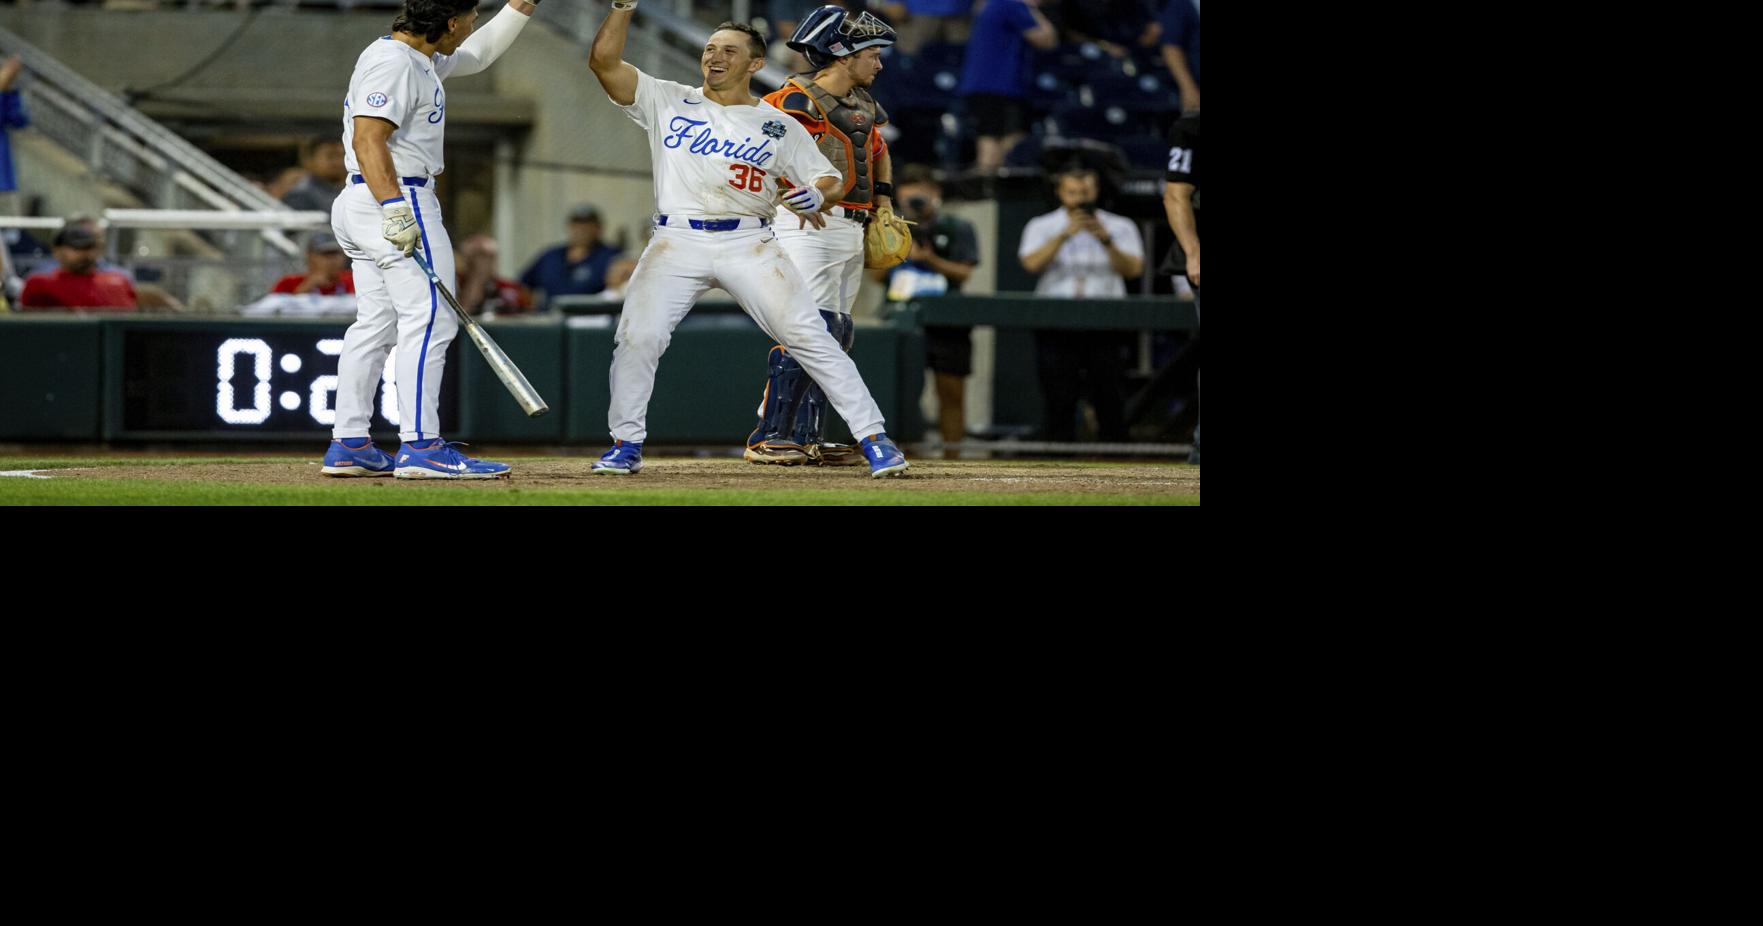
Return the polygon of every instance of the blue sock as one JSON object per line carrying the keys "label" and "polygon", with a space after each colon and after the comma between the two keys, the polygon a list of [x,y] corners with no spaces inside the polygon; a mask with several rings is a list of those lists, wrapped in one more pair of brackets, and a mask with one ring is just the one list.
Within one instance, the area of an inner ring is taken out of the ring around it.
{"label": "blue sock", "polygon": [[370,438],[347,438],[341,439],[341,443],[347,448],[354,450],[358,450],[366,448],[370,443]]}
{"label": "blue sock", "polygon": [[436,438],[425,441],[409,443],[409,446],[415,449],[427,451],[434,448],[441,443],[440,438]]}

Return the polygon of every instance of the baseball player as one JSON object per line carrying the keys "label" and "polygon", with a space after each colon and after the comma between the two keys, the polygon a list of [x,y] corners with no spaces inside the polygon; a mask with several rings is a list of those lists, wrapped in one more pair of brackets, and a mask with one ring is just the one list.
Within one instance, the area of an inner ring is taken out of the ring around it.
{"label": "baseball player", "polygon": [[[595,473],[628,474],[641,470],[648,404],[660,358],[675,328],[702,294],[715,285],[727,290],[760,327],[794,356],[822,388],[857,438],[873,477],[900,475],[909,464],[883,430],[883,417],[854,364],[827,330],[808,288],[769,227],[781,199],[790,214],[821,229],[831,194],[844,188],[843,179],[797,120],[749,94],[749,79],[765,65],[765,38],[750,26],[724,22],[710,37],[701,56],[702,88],[658,80],[621,60],[635,0],[615,0],[593,43],[589,64],[611,100],[648,133],[654,165],[657,227],[628,284],[610,372],[611,398],[608,420],[615,445],[592,466]],[[793,184],[787,196],[779,189],[781,177]]]}
{"label": "baseball player", "polygon": [[[889,120],[886,113],[868,92],[882,68],[881,49],[896,44],[895,31],[866,11],[856,16],[837,6],[824,6],[807,14],[787,44],[804,55],[816,70],[812,77],[797,75],[763,99],[796,119],[816,140],[819,150],[844,176],[837,198],[821,229],[810,229],[781,206],[775,215],[777,239],[804,278],[829,332],[848,353],[855,335],[851,313],[864,270],[864,227],[875,207],[891,208],[892,164],[878,128]],[[753,463],[851,465],[863,462],[855,447],[822,441],[823,391],[782,345],[771,348],[769,377],[758,412],[759,423],[748,439],[744,458]]]}
{"label": "baseball player", "polygon": [[[332,229],[352,261],[359,317],[347,331],[339,362],[333,438],[322,472],[332,476],[389,475],[405,478],[507,478],[509,466],[466,457],[441,437],[438,403],[446,351],[459,324],[410,255],[419,245],[440,279],[454,280],[455,262],[434,189],[434,178],[442,172],[446,101],[442,81],[483,71],[508,49],[537,8],[534,1],[516,0],[478,29],[477,0],[406,0],[390,35],[375,40],[358,58],[345,101],[343,141],[349,181],[332,206]],[[368,435],[374,394],[393,347],[402,444],[394,459],[373,446]]]}
{"label": "baseball player", "polygon": [[[1184,273],[1192,287],[1197,319],[1201,310],[1200,254],[1201,244],[1199,235],[1200,181],[1199,153],[1200,113],[1196,108],[1183,114],[1171,127],[1168,138],[1170,149],[1164,196],[1167,219],[1177,238],[1161,269],[1171,273]],[[1196,422],[1189,463],[1200,465],[1200,424]],[[1200,387],[1197,374],[1196,391]]]}

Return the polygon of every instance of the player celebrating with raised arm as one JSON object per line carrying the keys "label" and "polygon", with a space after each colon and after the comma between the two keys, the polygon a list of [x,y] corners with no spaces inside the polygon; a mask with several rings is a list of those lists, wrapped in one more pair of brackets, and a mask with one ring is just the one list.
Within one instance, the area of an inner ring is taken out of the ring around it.
{"label": "player celebrating with raised arm", "polygon": [[[765,38],[750,26],[725,22],[710,36],[701,58],[702,88],[658,80],[621,60],[635,0],[615,0],[593,43],[589,64],[611,100],[648,133],[654,165],[658,225],[628,284],[611,367],[609,426],[616,445],[592,466],[595,473],[628,474],[641,470],[647,411],[659,362],[673,331],[703,293],[715,285],[727,290],[768,335],[788,350],[824,390],[859,442],[874,477],[901,475],[909,464],[883,430],[883,417],[854,364],[826,328],[810,292],[768,225],[781,199],[790,213],[819,228],[844,180],[798,121],[750,94],[749,81],[765,64]],[[780,195],[779,176],[794,185],[788,195]]]}
{"label": "player celebrating with raised arm", "polygon": [[[795,118],[816,139],[819,150],[845,177],[823,229],[810,230],[781,207],[776,216],[778,239],[807,283],[828,330],[848,353],[855,333],[851,312],[861,282],[865,253],[865,227],[874,211],[891,211],[892,164],[878,128],[888,122],[887,114],[868,92],[882,68],[881,49],[895,44],[895,31],[869,13],[852,14],[837,6],[824,6],[806,15],[787,44],[805,55],[816,70],[812,77],[797,75],[764,100]],[[825,395],[791,353],[779,344],[769,354],[769,376],[758,413],[760,423],[748,438],[744,458],[754,463],[852,465],[863,462],[854,447],[823,442],[822,423]]]}
{"label": "player celebrating with raised arm", "polygon": [[[352,260],[359,318],[347,331],[339,361],[333,440],[322,470],[332,476],[395,475],[401,478],[506,478],[509,466],[466,457],[441,438],[438,404],[446,350],[459,328],[455,314],[442,306],[437,291],[409,255],[419,244],[440,279],[454,280],[454,257],[434,190],[434,178],[444,170],[442,153],[446,103],[442,80],[483,71],[508,49],[536,9],[535,2],[515,0],[478,30],[477,0],[406,0],[390,34],[375,41],[358,58],[345,101],[343,141],[349,182],[332,206],[332,229]],[[374,447],[368,437],[374,396],[388,354],[396,347],[395,382],[403,443],[394,459]]]}

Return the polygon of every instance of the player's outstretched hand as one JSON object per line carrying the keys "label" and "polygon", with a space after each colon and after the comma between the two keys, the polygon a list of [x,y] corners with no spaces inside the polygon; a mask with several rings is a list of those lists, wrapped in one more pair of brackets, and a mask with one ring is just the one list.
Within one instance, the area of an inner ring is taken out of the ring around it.
{"label": "player's outstretched hand", "polygon": [[413,215],[410,205],[401,199],[382,204],[382,236],[393,244],[403,256],[408,256],[413,250],[421,234],[421,230]]}

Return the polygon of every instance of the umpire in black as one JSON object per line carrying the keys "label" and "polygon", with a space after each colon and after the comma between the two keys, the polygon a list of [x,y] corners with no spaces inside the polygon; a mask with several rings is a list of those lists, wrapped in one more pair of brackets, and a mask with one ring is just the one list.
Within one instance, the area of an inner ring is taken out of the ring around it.
{"label": "umpire in black", "polygon": [[[1167,217],[1176,240],[1160,269],[1163,273],[1187,276],[1195,296],[1196,317],[1200,313],[1200,256],[1199,217],[1200,198],[1199,137],[1200,114],[1197,109],[1183,114],[1173,125],[1169,134],[1169,157],[1164,190],[1164,203]],[[1200,426],[1196,424],[1189,463],[1200,464]]]}

